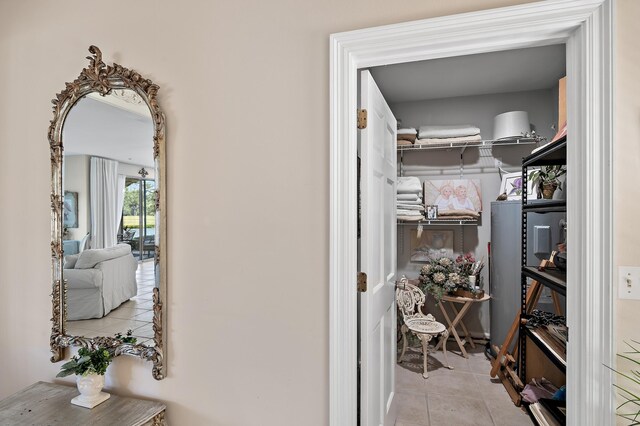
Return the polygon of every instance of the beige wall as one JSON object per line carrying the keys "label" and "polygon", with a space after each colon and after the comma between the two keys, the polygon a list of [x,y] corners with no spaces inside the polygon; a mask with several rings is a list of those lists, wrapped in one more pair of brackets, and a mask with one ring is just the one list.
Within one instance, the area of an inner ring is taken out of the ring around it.
{"label": "beige wall", "polygon": [[[0,190],[4,200],[0,215],[0,337],[4,344],[0,354],[0,398],[38,380],[52,381],[60,365],[49,364],[48,341],[50,332],[49,157],[46,134],[51,114],[51,98],[86,65],[87,45],[98,44],[109,62],[116,61],[148,75],[161,86],[160,101],[167,115],[169,215],[168,378],[158,383],[151,378],[150,365],[130,358],[118,358],[107,375],[108,387],[119,394],[130,394],[166,401],[171,425],[323,425],[328,423],[328,143],[329,33],[519,3],[527,1],[489,0],[323,1],[118,1],[102,4],[77,0],[0,2]],[[637,264],[638,206],[628,194],[637,194],[634,175],[640,160],[639,135],[638,51],[634,29],[640,11],[634,0],[620,1],[621,17],[617,72],[619,77],[617,170],[618,192],[625,202],[617,210],[617,250],[622,264]],[[636,302],[621,305],[620,336],[626,338],[637,332],[625,318],[639,307]]]}
{"label": "beige wall", "polygon": [[[615,77],[616,100],[615,104],[616,142],[614,157],[614,171],[615,187],[614,191],[615,207],[615,266],[640,266],[640,223],[638,219],[640,208],[638,181],[640,166],[640,42],[637,31],[637,22],[640,17],[640,2],[633,0],[619,1],[617,3],[617,41]],[[618,352],[630,350],[622,342],[632,340],[640,341],[640,329],[638,325],[640,321],[640,301],[632,300],[617,300],[616,311],[616,332]],[[631,362],[618,359],[618,369],[628,373],[631,367]],[[623,379],[618,383],[639,393],[640,386],[630,387],[628,380]],[[614,284],[614,292],[617,296],[617,286]],[[620,420],[618,424],[629,424]]]}

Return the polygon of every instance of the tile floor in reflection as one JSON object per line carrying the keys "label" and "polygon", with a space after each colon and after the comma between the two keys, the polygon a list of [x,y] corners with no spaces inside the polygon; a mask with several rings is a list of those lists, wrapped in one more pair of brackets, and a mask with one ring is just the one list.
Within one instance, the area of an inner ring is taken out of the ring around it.
{"label": "tile floor in reflection", "polygon": [[[532,424],[526,412],[514,405],[498,378],[492,379],[489,374],[491,367],[490,363],[483,353],[484,345],[476,345],[476,349],[467,348],[469,355],[469,360],[453,352],[448,352],[449,363],[455,370],[446,369],[443,364],[444,359],[441,351],[429,353],[429,379],[422,378],[422,354],[417,350],[408,350],[402,363],[396,365],[396,384],[398,411],[396,426],[519,426]],[[448,350],[457,350],[457,343],[449,341],[447,346]]]}
{"label": "tile floor in reflection", "polygon": [[136,274],[138,291],[136,296],[121,305],[102,318],[98,319],[67,321],[66,326],[66,332],[71,335],[89,337],[104,336],[113,337],[117,331],[125,335],[127,330],[131,329],[139,344],[153,345],[153,332],[152,327],[153,309],[154,261],[150,260],[138,264]]}

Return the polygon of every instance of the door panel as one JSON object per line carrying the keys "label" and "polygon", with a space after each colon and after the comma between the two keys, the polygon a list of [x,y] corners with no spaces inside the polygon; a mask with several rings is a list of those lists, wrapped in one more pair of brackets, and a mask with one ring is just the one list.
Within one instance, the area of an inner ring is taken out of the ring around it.
{"label": "door panel", "polygon": [[361,426],[394,426],[396,414],[395,402],[396,324],[395,292],[396,266],[396,120],[374,81],[368,71],[362,71],[361,76],[361,107],[368,112],[367,128],[360,130],[361,160],[362,225],[361,248],[361,269],[368,275],[368,290],[360,295],[361,412]]}

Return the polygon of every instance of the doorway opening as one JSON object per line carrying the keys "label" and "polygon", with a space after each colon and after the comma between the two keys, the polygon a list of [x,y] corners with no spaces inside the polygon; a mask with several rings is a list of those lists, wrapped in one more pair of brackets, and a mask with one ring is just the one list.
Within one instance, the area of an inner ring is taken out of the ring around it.
{"label": "doorway opening", "polygon": [[141,262],[142,261],[155,258],[155,221],[156,207],[155,198],[156,190],[155,180],[135,177],[127,177],[125,180],[125,189],[123,211],[121,219],[120,228],[121,242],[131,245],[133,256]]}
{"label": "doorway opening", "polygon": [[576,424],[609,424],[613,415],[613,400],[610,390],[613,375],[604,365],[613,365],[613,300],[610,284],[613,280],[611,155],[612,151],[612,3],[608,0],[556,0],[420,21],[331,35],[331,115],[330,302],[330,416],[331,424],[355,424],[357,417],[357,295],[355,283],[357,271],[357,204],[356,200],[357,132],[356,126],[357,94],[357,70],[376,66],[562,43],[567,44],[567,108],[575,114],[569,118],[567,133],[581,144],[567,144],[567,162],[570,171],[567,203],[568,221],[576,230],[568,235],[568,246],[576,248],[568,256],[567,306],[571,336],[567,360],[568,410],[573,413],[570,422]]}
{"label": "doorway opening", "polygon": [[[516,391],[511,399],[509,391],[521,385],[491,377],[492,364],[521,308],[521,189],[528,190],[529,200],[536,199],[536,189],[522,175],[522,159],[551,142],[559,140],[560,129],[566,120],[563,85],[566,80],[566,51],[564,43],[542,46],[373,67],[368,70],[398,122],[397,152],[397,192],[390,201],[397,216],[396,283],[405,277],[427,296],[422,314],[432,315],[437,323],[450,330],[444,354],[440,335],[432,336],[426,365],[418,333],[402,332],[403,318],[398,314],[397,334],[398,358],[394,383],[398,421],[419,424],[463,424],[470,415],[479,424],[530,424]],[[536,247],[530,247],[527,265],[538,265],[549,257],[559,243],[565,243],[560,223],[566,223],[565,212],[533,213],[527,215],[530,245],[535,238]],[[514,377],[521,373],[525,383],[543,373],[556,389],[565,385],[566,346],[559,358],[545,358],[529,340],[527,347],[526,371],[519,371],[518,362],[508,368]],[[477,299],[470,302],[461,297],[447,296],[437,304],[439,286],[433,286],[433,273],[423,275],[424,268],[436,270],[445,259],[451,265],[440,269],[455,274],[455,282],[444,281],[446,286],[455,286],[458,292],[471,291]],[[536,315],[551,315],[564,328],[566,307],[563,289],[552,292],[546,286],[536,306]],[[456,395],[456,406],[470,407],[459,420],[450,413],[451,395]],[[509,354],[517,357],[518,335],[511,337]],[[566,191],[558,190],[554,195],[555,202],[566,202]],[[360,130],[360,155],[366,143]],[[503,192],[509,192],[504,201],[495,201]],[[409,342],[407,351],[403,350],[404,337]],[[362,202],[363,216],[368,202]],[[371,273],[362,267],[359,256],[360,271]],[[523,119],[512,123],[514,115]],[[387,243],[387,249],[394,250],[395,246]],[[361,402],[361,409],[372,403]],[[468,285],[472,277],[475,289]],[[544,200],[529,201],[538,204]]]}

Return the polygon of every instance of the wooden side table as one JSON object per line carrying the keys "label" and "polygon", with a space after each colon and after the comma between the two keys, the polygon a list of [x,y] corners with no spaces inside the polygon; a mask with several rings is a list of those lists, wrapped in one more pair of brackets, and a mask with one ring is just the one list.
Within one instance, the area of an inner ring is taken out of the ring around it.
{"label": "wooden side table", "polygon": [[[467,328],[463,321],[464,317],[472,305],[476,303],[484,302],[490,299],[490,295],[486,294],[483,297],[478,299],[454,296],[444,295],[440,301],[439,306],[449,326],[448,330],[450,335],[453,335],[464,357],[468,359],[468,355],[464,347],[465,343],[469,343],[472,348],[475,348],[475,344],[471,338]],[[465,341],[461,340],[456,330],[458,323],[460,325],[465,334]],[[445,307],[445,302],[447,302],[451,307],[455,315],[453,321],[451,319]],[[462,308],[458,311],[455,305],[456,303],[463,304]],[[441,340],[436,346],[435,351],[439,348],[444,340]]]}
{"label": "wooden side table", "polygon": [[79,394],[76,387],[67,386],[42,382],[38,382],[25,389],[5,399],[0,402],[0,424],[4,426],[25,425],[77,425],[110,426],[114,425],[125,426],[162,426],[166,425],[164,418],[166,406],[162,403],[112,395],[108,400],[92,409],[88,409],[71,404],[70,400]]}

